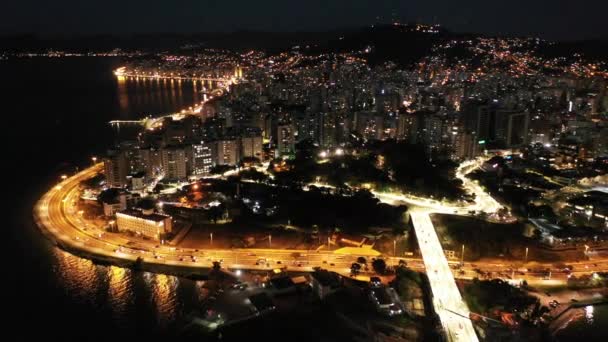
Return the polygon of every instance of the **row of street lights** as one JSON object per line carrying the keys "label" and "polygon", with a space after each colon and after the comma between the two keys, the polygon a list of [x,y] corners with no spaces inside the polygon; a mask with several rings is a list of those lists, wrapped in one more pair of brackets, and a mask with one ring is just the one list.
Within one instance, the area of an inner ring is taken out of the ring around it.
{"label": "row of street lights", "polygon": [[[269,248],[271,248],[272,244],[272,236],[270,233],[268,236],[269,244]],[[213,243],[213,234],[212,231],[209,235],[210,239],[210,244],[212,247]]]}

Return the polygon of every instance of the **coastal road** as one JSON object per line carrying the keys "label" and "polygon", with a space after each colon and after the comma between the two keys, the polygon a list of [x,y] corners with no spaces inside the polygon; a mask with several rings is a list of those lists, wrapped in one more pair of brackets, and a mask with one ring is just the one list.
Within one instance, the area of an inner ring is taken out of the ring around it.
{"label": "coastal road", "polygon": [[[338,255],[329,251],[319,252],[303,250],[263,249],[197,249],[177,248],[142,240],[135,241],[125,235],[105,232],[81,216],[75,206],[79,197],[79,184],[100,172],[104,166],[100,163],[63,180],[44,195],[34,208],[34,217],[41,229],[63,244],[92,254],[133,261],[140,257],[148,264],[210,268],[214,261],[221,261],[224,268],[232,269],[269,270],[277,268],[301,271],[311,271],[313,267],[320,267],[348,276],[351,264],[361,255]],[[473,341],[477,339],[468,316],[468,310],[455,284],[453,275],[429,216],[433,213],[446,213],[466,215],[472,210],[480,210],[491,214],[501,208],[499,204],[473,181],[465,182],[465,187],[477,196],[474,204],[457,206],[430,199],[418,198],[401,194],[385,193],[376,194],[381,201],[392,204],[406,203],[411,206],[410,212],[423,258],[423,264],[420,259],[387,257],[387,265],[396,265],[400,259],[407,261],[409,267],[426,272],[430,279],[434,299],[433,304],[451,341]],[[458,277],[471,278],[477,276],[475,268],[495,272],[506,272],[514,267],[506,263],[489,262],[472,264],[466,263],[462,269],[464,274],[454,270]],[[575,273],[606,269],[606,265],[596,260],[582,263],[568,263],[575,265]],[[457,173],[465,179],[464,175],[480,166],[480,160],[460,166]],[[557,273],[553,276],[562,279],[566,276]],[[528,274],[519,279],[531,279]],[[294,257],[295,252],[300,253],[299,257]]]}

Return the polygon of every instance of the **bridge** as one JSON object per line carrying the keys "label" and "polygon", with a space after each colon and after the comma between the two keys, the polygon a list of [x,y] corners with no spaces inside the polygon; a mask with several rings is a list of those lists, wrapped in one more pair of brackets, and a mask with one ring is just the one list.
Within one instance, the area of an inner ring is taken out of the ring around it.
{"label": "bridge", "polygon": [[470,319],[470,313],[466,304],[463,300],[457,286],[437,235],[427,210],[414,208],[411,212],[411,219],[413,224],[432,292],[432,297],[433,306],[440,319],[442,325],[449,341],[477,341],[478,339],[472,323]]}

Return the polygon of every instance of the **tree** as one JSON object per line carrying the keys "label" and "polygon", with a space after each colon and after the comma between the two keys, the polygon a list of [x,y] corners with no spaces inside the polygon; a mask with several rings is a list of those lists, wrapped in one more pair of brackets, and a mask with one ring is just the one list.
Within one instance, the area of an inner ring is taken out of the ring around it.
{"label": "tree", "polygon": [[216,261],[214,261],[213,264],[213,270],[217,271],[220,270],[221,266],[220,262]]}
{"label": "tree", "polygon": [[217,165],[213,167],[212,167],[210,171],[211,174],[218,174],[220,175],[228,171],[235,169],[235,167],[234,166],[226,165]]}
{"label": "tree", "polygon": [[377,274],[384,274],[386,270],[386,262],[382,259],[375,259],[372,263],[372,267]]}
{"label": "tree", "polygon": [[362,264],[366,264],[367,262],[365,258],[363,257],[358,257],[357,259],[357,263]]}
{"label": "tree", "polygon": [[242,179],[246,179],[251,180],[257,182],[264,182],[269,178],[264,173],[260,172],[253,168],[251,168],[241,171],[240,175]]}
{"label": "tree", "polygon": [[353,263],[351,266],[351,275],[354,276],[355,276],[360,272],[361,266],[359,263]]}

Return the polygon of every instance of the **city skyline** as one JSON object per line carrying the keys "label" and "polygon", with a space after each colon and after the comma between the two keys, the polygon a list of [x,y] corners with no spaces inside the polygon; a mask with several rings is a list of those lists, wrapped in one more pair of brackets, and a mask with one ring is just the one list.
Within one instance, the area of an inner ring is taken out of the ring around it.
{"label": "city skyline", "polygon": [[[11,18],[0,15],[0,30],[35,33],[1,35],[0,69],[6,116],[8,209],[6,274],[10,275],[10,325],[21,339],[39,338],[71,340],[152,339],[359,341],[592,341],[608,336],[608,63],[604,41],[558,42],[537,37],[593,37],[604,5],[581,2],[567,10],[558,2],[509,3],[361,1],[264,2],[78,3],[69,0],[61,4],[11,5]],[[133,34],[129,32],[161,32],[168,28],[173,34]],[[220,33],[191,34],[200,28]]]}

